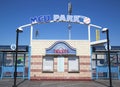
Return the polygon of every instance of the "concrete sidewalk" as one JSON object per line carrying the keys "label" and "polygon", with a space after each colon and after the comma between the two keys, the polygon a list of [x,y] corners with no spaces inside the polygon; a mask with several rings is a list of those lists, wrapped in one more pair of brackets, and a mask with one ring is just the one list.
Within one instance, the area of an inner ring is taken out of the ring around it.
{"label": "concrete sidewalk", "polygon": [[[109,87],[109,80],[101,80],[87,81],[31,81],[27,80],[17,79],[17,87]],[[0,81],[0,87],[12,87],[14,82],[14,80],[12,79],[3,79],[1,80]],[[112,80],[113,84],[113,87],[120,87],[120,80]]]}

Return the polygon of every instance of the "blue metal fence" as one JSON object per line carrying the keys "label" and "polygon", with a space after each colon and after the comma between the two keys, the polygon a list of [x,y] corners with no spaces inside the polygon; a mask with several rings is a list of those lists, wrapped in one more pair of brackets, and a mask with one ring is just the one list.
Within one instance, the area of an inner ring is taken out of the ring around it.
{"label": "blue metal fence", "polygon": [[[5,78],[13,78],[14,76],[14,66],[2,66],[1,79],[4,77]],[[17,69],[17,73],[22,73],[22,77],[24,80],[25,74],[25,67],[23,66],[18,66]],[[7,73],[8,75],[6,75]],[[19,77],[18,75],[17,77]],[[9,73],[10,74],[8,74],[8,73]]]}
{"label": "blue metal fence", "polygon": [[[96,69],[96,79],[109,79],[109,71],[108,66],[97,66]],[[119,66],[112,66],[111,69],[112,79],[119,79],[120,81],[120,75]]]}
{"label": "blue metal fence", "polygon": [[[14,78],[14,71],[15,67],[14,69],[15,59],[15,52],[10,49],[10,46],[0,46],[0,76],[1,80],[3,78]],[[29,79],[30,77],[29,73],[30,69],[30,60],[31,56],[29,50],[30,50],[28,46],[20,46],[19,49],[18,57],[17,59],[18,63],[17,64],[17,78],[21,78],[25,79],[23,78]]]}

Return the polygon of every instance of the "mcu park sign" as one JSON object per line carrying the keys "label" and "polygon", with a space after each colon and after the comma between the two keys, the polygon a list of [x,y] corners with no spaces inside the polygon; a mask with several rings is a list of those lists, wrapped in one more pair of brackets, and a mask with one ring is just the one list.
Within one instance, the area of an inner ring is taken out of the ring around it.
{"label": "mcu park sign", "polygon": [[52,15],[54,16],[46,15],[41,15],[39,16],[31,17],[30,19],[32,23],[36,23],[37,21],[37,23],[46,22],[50,22],[52,20],[58,22],[74,22],[78,23],[83,22],[81,23],[89,24],[91,22],[89,17],[87,17],[79,15]]}
{"label": "mcu park sign", "polygon": [[60,14],[62,15],[55,14],[52,16],[48,15],[44,15],[36,16],[30,18],[31,22],[31,23],[23,25],[18,27],[18,29],[22,30],[27,27],[31,27],[30,30],[31,30],[30,33],[30,46],[32,42],[31,42],[33,34],[33,25],[46,23],[59,22],[68,22],[82,24],[86,24],[88,27],[88,40],[91,41],[90,38],[91,34],[90,33],[90,28],[93,27],[100,29],[103,27],[97,25],[91,24],[91,21],[89,17],[78,15],[66,15]]}

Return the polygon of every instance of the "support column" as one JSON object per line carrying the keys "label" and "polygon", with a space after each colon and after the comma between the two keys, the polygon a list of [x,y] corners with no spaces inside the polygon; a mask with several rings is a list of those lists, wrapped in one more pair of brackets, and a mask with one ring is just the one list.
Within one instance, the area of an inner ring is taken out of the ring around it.
{"label": "support column", "polygon": [[91,41],[90,35],[91,37],[90,32],[90,23],[88,26],[88,40]]}

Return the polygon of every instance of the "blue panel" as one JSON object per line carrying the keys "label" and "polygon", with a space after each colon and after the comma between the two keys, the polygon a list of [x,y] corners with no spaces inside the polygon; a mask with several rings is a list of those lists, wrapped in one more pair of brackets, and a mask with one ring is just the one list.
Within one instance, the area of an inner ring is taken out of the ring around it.
{"label": "blue panel", "polygon": [[[0,45],[0,51],[13,51],[10,47],[9,45]],[[28,52],[28,46],[24,46],[26,45],[22,46],[18,46],[18,51],[24,51]]]}
{"label": "blue panel", "polygon": [[100,72],[108,72],[108,67],[106,66],[97,66],[97,71]]}
{"label": "blue panel", "polygon": [[4,67],[3,65],[2,70],[4,72],[14,72],[14,66],[8,66]]}
{"label": "blue panel", "polygon": [[[108,68],[110,67],[106,66],[97,66],[96,69],[97,67],[96,76],[97,80],[99,78],[109,78],[109,69]],[[115,79],[119,79],[119,67],[117,66],[111,66],[111,70],[112,78]],[[102,75],[104,76],[100,76],[98,75],[99,73],[106,74],[106,76]],[[116,74],[116,76],[113,75]]]}
{"label": "blue panel", "polygon": [[[92,46],[93,51],[106,51],[105,46]],[[120,46],[111,46],[111,51],[120,51]]]}
{"label": "blue panel", "polygon": [[17,72],[24,72],[24,67],[23,66],[21,67],[17,67]]}
{"label": "blue panel", "polygon": [[30,72],[31,66],[31,46],[29,46],[29,51],[28,56],[29,54],[28,61],[28,78],[30,81],[30,74],[31,70]]}

